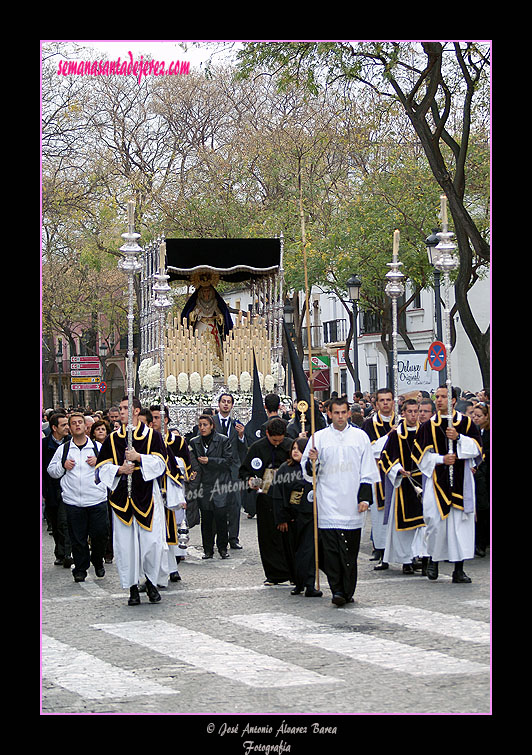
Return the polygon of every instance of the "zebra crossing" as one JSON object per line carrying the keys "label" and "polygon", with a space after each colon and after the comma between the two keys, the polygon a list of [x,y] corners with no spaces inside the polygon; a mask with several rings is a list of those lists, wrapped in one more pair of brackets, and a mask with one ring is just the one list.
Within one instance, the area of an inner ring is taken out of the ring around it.
{"label": "zebra crossing", "polygon": [[[314,621],[293,613],[281,611],[223,615],[213,619],[213,624],[243,628],[245,632],[236,639],[222,640],[207,631],[199,631],[164,619],[90,623],[89,630],[103,633],[124,646],[124,653],[132,646],[143,649],[148,663],[134,671],[120,667],[118,647],[112,661],[99,659],[96,654],[44,634],[42,638],[42,678],[87,700],[107,699],[125,700],[137,697],[175,695],[187,691],[183,677],[156,679],[150,678],[150,663],[174,665],[199,675],[210,674],[246,688],[276,689],[313,687],[342,689],[349,682],[349,671],[362,667],[404,675],[405,678],[454,678],[458,675],[489,674],[489,664],[468,658],[464,646],[479,649],[474,657],[483,658],[482,647],[490,645],[489,623],[401,604],[357,608],[350,611],[336,612],[322,621]],[[305,657],[305,665],[285,660],[286,641],[329,654],[336,663],[312,670],[312,653],[298,654],[296,658]],[[427,637],[446,638],[446,652],[422,646]],[[399,628],[401,639],[388,639],[390,627]],[[260,637],[267,637],[267,652],[261,651]],[[345,626],[347,617],[352,625]]]}

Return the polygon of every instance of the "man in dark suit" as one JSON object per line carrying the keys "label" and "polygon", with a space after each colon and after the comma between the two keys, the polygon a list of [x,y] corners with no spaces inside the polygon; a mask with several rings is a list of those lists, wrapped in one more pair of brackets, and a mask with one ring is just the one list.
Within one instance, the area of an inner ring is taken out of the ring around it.
{"label": "man in dark suit", "polygon": [[241,549],[242,547],[239,543],[240,516],[242,500],[241,492],[238,488],[239,478],[239,468],[246,454],[248,444],[245,437],[245,427],[241,422],[232,418],[231,413],[234,403],[233,395],[224,392],[219,398],[219,412],[214,418],[214,427],[216,432],[228,436],[233,456],[233,462],[231,470],[231,480],[234,484],[227,498],[227,517],[229,544],[232,549]]}
{"label": "man in dark suit", "polygon": [[231,479],[231,469],[233,465],[233,456],[229,438],[215,431],[213,416],[203,414],[199,418],[198,423],[199,435],[191,439],[189,444],[191,468],[195,475],[188,494],[197,497],[201,518],[201,528],[204,559],[213,558],[216,535],[216,546],[222,558],[228,558],[227,498],[229,490],[232,486]]}
{"label": "man in dark suit", "polygon": [[46,471],[58,447],[70,438],[68,420],[63,410],[49,414],[50,433],[42,439],[42,494],[45,504],[45,517],[51,526],[51,530],[55,545],[54,551],[55,559],[54,564],[69,568],[73,563],[71,552],[71,544],[66,515],[66,509],[62,499],[61,490],[59,480],[53,479]]}

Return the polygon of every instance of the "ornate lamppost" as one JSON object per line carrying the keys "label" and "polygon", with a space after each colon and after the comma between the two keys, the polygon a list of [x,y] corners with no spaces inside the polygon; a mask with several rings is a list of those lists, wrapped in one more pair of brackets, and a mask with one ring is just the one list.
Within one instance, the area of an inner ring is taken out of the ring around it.
{"label": "ornate lamppost", "polygon": [[[134,213],[135,203],[131,199],[128,203],[128,232],[121,235],[126,242],[120,249],[123,255],[122,259],[118,261],[118,267],[126,273],[128,278],[128,345],[126,366],[127,380],[128,414],[127,437],[128,449],[132,451],[133,413],[133,402],[135,377],[134,368],[133,323],[134,319],[134,276],[141,270],[142,266],[137,257],[143,250],[137,243],[140,234],[134,232]],[[128,475],[128,496],[131,496],[132,475]]]}
{"label": "ornate lamppost", "polygon": [[[433,269],[434,279],[434,295],[435,307],[436,329],[436,338],[442,343],[442,320],[441,309],[440,282],[441,272],[436,268],[436,263],[438,256],[437,246],[439,242],[438,235],[440,231],[438,228],[434,228],[431,235],[425,241],[427,252],[428,260]],[[446,365],[439,373],[439,385],[444,386],[446,379]]]}
{"label": "ornate lamppost", "polygon": [[[447,356],[446,363],[446,380],[448,404],[448,427],[451,428],[453,419],[452,400],[451,357],[450,297],[450,273],[458,268],[458,259],[454,254],[456,246],[452,240],[454,234],[448,230],[447,207],[447,197],[443,194],[440,198],[441,202],[441,211],[442,231],[437,234],[441,242],[435,247],[439,254],[434,266],[443,273],[444,313],[443,323],[444,327],[443,337]],[[449,464],[449,479],[452,488],[453,482],[453,466]],[[453,454],[453,441],[448,438],[448,452]]]}
{"label": "ornate lamppost", "polygon": [[158,313],[159,325],[159,356],[160,378],[161,434],[165,437],[164,423],[165,413],[166,381],[165,383],[165,334],[166,312],[172,305],[172,301],[167,294],[171,290],[168,284],[169,276],[165,272],[166,245],[163,240],[159,247],[159,265],[158,272],[154,277],[157,281],[153,286],[155,297],[153,304]]}
{"label": "ornate lamppost", "polygon": [[403,283],[404,276],[399,269],[402,265],[398,260],[399,239],[400,235],[399,230],[395,230],[393,237],[393,258],[392,262],[387,264],[391,269],[385,276],[388,282],[385,288],[385,292],[390,298],[392,302],[392,346],[393,350],[392,369],[394,388],[395,416],[395,423],[399,421],[398,376],[398,367],[397,344],[398,335],[397,300],[405,291]]}

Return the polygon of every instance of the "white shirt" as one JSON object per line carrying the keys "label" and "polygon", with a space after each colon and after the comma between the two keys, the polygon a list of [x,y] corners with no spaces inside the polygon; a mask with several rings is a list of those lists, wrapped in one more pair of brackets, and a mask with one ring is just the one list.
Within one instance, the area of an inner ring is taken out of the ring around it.
{"label": "white shirt", "polygon": [[59,445],[47,469],[49,476],[60,480],[62,498],[65,504],[81,507],[94,505],[107,501],[107,490],[104,484],[95,482],[95,468],[86,461],[91,456],[98,456],[101,444],[86,437],[86,443],[80,448],[72,439],[70,443],[67,458],[76,461],[73,470],[66,470],[61,462],[64,449],[63,444]]}
{"label": "white shirt", "polygon": [[[314,434],[314,444],[318,452],[316,493],[317,499],[318,527],[324,529],[356,529],[362,527],[366,512],[358,512],[358,493],[361,483],[372,483],[380,481],[380,474],[373,453],[368,435],[360,429],[349,425],[342,431],[336,430],[332,424]],[[306,467],[312,444],[308,442],[301,461],[304,476],[307,481],[312,481],[312,474],[308,474]]]}

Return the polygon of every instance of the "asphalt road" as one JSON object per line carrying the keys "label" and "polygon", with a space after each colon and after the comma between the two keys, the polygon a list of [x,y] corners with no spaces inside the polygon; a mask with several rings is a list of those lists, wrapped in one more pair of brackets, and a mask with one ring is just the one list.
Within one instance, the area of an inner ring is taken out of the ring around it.
{"label": "asphalt road", "polygon": [[[41,714],[178,714],[198,717],[191,720],[217,748],[230,742],[232,752],[255,752],[259,741],[270,743],[270,752],[300,752],[295,746],[312,737],[312,744],[326,745],[359,714],[490,714],[490,556],[466,562],[465,569],[472,579],[471,585],[451,584],[452,564],[441,564],[438,582],[430,582],[419,574],[403,575],[398,564],[378,573],[370,560],[369,519],[363,534],[355,603],[341,608],[332,605],[325,576],[320,573],[321,599],[290,595],[291,585],[265,587],[256,538],[256,520],[241,516],[241,551],[231,551],[231,559],[202,561],[200,527],[192,528],[188,559],[178,567],[183,581],[169,584],[159,604],[150,604],[144,594],[140,607],[127,606],[128,591],[121,589],[114,564],[107,564],[105,577],[97,579],[91,567],[86,582],[75,584],[69,570],[53,564],[53,539],[42,530]],[[271,719],[263,716],[274,716],[272,730],[254,731],[252,726]],[[299,725],[299,733],[282,729],[282,720]],[[330,730],[313,730],[311,724],[320,721]]]}

